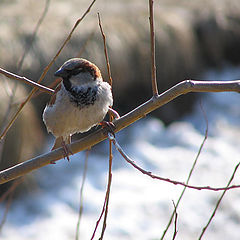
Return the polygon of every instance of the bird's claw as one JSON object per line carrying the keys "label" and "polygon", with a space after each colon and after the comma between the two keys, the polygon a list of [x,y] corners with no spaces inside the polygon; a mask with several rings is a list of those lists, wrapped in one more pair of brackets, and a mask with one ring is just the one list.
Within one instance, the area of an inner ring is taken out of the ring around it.
{"label": "bird's claw", "polygon": [[115,127],[114,123],[105,121],[103,121],[100,123],[100,127],[101,125],[102,127],[106,132],[105,131],[106,136],[109,132],[115,137],[115,133],[114,130],[116,129],[116,125]]}
{"label": "bird's claw", "polygon": [[69,156],[70,154],[73,155],[73,154],[71,150],[67,144],[66,146],[66,144],[63,140],[62,142],[62,147],[64,151],[64,160],[66,157],[69,162],[70,160]]}

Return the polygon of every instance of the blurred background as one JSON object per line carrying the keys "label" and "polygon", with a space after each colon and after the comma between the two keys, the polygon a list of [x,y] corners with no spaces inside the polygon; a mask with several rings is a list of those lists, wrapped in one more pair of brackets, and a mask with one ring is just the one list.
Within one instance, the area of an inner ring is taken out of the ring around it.
{"label": "blurred background", "polygon": [[[186,79],[226,80],[239,79],[240,71],[240,0],[200,0],[196,1],[180,0],[157,0],[154,4],[156,47],[157,79],[160,93],[177,83]],[[194,93],[181,96],[152,113],[150,117],[118,134],[122,143],[146,168],[150,168],[167,176],[176,176],[178,168],[183,164],[183,158],[191,163],[204,135],[205,125],[199,105],[199,99],[204,97],[205,105],[208,114],[211,137],[216,141],[212,146],[209,142],[210,153],[205,153],[210,159],[219,157],[226,164],[229,155],[235,160],[239,159],[238,150],[230,148],[239,144],[239,123],[238,94],[227,94],[211,95]],[[106,36],[113,80],[114,108],[122,115],[136,107],[151,97],[150,43],[148,0],[97,0],[91,11],[78,27],[72,37],[43,81],[43,85],[52,86],[55,80],[53,74],[62,63],[71,57],[83,57],[95,63],[100,69],[106,80],[107,75],[102,37],[98,26],[97,11],[101,14],[102,25]],[[66,1],[58,0],[44,1],[25,0],[4,1],[0,1],[0,67],[31,79],[37,81],[44,69],[60,47],[78,18],[80,18],[91,2],[86,0],[74,0]],[[48,218],[54,223],[58,211],[49,213],[44,207],[50,200],[52,209],[70,208],[74,211],[68,214],[72,216],[77,214],[78,202],[78,191],[82,172],[84,155],[81,153],[74,158],[81,158],[81,162],[72,160],[69,164],[64,161],[56,167],[47,167],[26,177],[19,193],[18,197],[23,199],[24,193],[28,193],[29,198],[36,194],[32,201],[41,193],[41,202],[38,207],[25,200],[12,204],[16,210],[10,213],[3,239],[22,239],[13,234],[12,225],[20,230],[24,229],[38,217],[49,226]],[[4,169],[20,161],[26,160],[49,150],[53,139],[47,132],[43,124],[41,115],[49,97],[45,93],[34,97],[26,107],[1,144],[0,153],[0,169]],[[157,239],[161,234],[162,222],[152,223],[154,230],[146,222],[137,223],[134,211],[131,216],[124,212],[131,204],[119,209],[124,209],[112,217],[109,239]],[[1,131],[31,89],[31,88],[1,76],[0,109]],[[107,150],[104,143],[92,149],[93,159],[89,167],[90,174],[86,190],[95,195],[104,194],[107,171]],[[159,214],[165,216],[164,205],[171,212],[171,200],[176,196],[170,193],[170,200],[161,205],[164,200],[160,198],[149,197],[156,209]],[[147,225],[146,237],[134,235],[134,231],[142,232],[135,225],[125,226],[115,223],[114,217],[120,218],[124,221],[129,218],[138,226]],[[102,200],[87,205],[86,222],[98,215],[97,205],[101,206]],[[116,163],[115,174],[127,179],[123,173],[135,170],[125,169],[125,164]],[[60,238],[52,234],[52,239],[67,239],[74,234],[75,224],[67,224],[66,237]],[[184,231],[184,239],[194,239],[195,227]],[[28,213],[30,219],[23,228],[16,220]],[[142,183],[146,178],[140,175],[134,181],[140,182],[145,186],[156,185],[151,181]],[[236,220],[233,224],[239,223],[240,215],[231,215],[236,209],[232,208],[232,212],[227,216]],[[149,214],[151,220],[159,218],[151,215],[153,210],[145,213],[141,207],[141,218]],[[208,166],[207,160],[201,167],[210,171],[214,171],[216,165]],[[41,16],[43,20],[36,35],[32,35]],[[190,165],[183,167],[180,178],[189,172]],[[159,164],[167,164],[165,157],[171,159],[171,169]],[[19,63],[26,49],[28,50],[20,70]],[[33,236],[36,240],[37,231],[32,230],[25,237]],[[124,204],[123,195],[118,198],[117,206]],[[0,187],[2,195],[11,183]],[[66,181],[71,181],[71,188],[67,190],[61,186],[66,187]],[[221,154],[222,146],[232,151]],[[28,203],[21,212],[17,206],[22,206],[23,202]],[[186,219],[181,228],[193,222]],[[233,169],[233,165],[226,167],[222,162],[224,170]],[[214,177],[220,182],[225,174]],[[54,188],[53,195],[48,195],[47,191]],[[122,179],[117,187],[119,190],[124,183]],[[230,227],[228,231],[237,235],[237,232]],[[172,188],[173,193],[179,194],[179,189]],[[138,194],[140,189],[138,185],[133,200]],[[174,152],[164,152],[169,146]],[[73,198],[59,197],[67,194]],[[144,208],[146,200],[139,204]],[[235,235],[223,235],[234,239]],[[172,160],[171,155],[180,157]],[[210,196],[209,205],[214,202]],[[159,191],[166,191],[153,189],[152,193]],[[55,202],[58,197],[63,201]],[[165,160],[160,163],[163,155]],[[211,178],[205,184],[210,184]],[[90,224],[89,231],[94,226]],[[208,237],[214,239],[214,234]],[[142,145],[145,152],[141,152]],[[179,152],[175,152],[178,145]],[[223,236],[220,230],[219,237]],[[192,200],[188,205],[194,204]],[[40,182],[43,177],[45,182]],[[94,200],[90,197],[89,202]],[[228,115],[234,117],[229,119]],[[10,220],[15,218],[15,222]]]}

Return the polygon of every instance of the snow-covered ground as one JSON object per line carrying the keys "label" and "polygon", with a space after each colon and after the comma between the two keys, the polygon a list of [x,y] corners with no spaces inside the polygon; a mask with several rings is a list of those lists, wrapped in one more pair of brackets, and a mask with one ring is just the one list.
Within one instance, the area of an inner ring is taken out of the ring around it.
{"label": "snow-covered ground", "polygon": [[[12,205],[2,232],[0,238],[10,240],[75,239],[79,205],[79,195],[84,163],[85,153],[80,153],[71,157],[70,164],[66,160],[58,161],[56,165],[48,166],[34,172],[38,186],[37,190],[29,191]],[[118,152],[114,151],[113,176],[107,225],[104,239],[117,240],[122,239],[141,240],[160,239],[173,210],[172,200],[176,203],[183,187],[152,179],[142,174],[124,161]],[[204,136],[206,125],[199,103],[197,103],[194,112],[180,121],[174,123],[167,127],[159,120],[148,117],[134,124],[116,135],[119,142],[127,154],[133,158],[137,164],[159,176],[166,177],[176,180],[185,181],[190,170]],[[218,187],[226,185],[236,165],[240,159],[240,95],[235,93],[202,94],[202,104],[207,116],[209,124],[209,136],[201,154],[191,180],[192,185],[204,186],[208,185]],[[95,147],[91,152],[89,157],[87,177],[84,189],[84,211],[80,227],[80,239],[90,239],[101,211],[104,199],[108,172],[108,158],[107,154],[108,146],[107,142]],[[178,209],[178,230],[177,239],[197,239],[210,216],[221,193],[204,190],[200,191],[187,189]],[[208,240],[223,239],[239,240],[240,230],[240,189],[234,189],[227,192],[210,226],[207,230],[203,238]],[[240,69],[228,67],[226,71],[218,72],[208,72],[204,78],[210,80],[239,79]],[[239,170],[232,184],[240,184]],[[172,239],[172,226],[165,239]],[[98,230],[95,240],[100,236]],[[5,209],[1,206],[1,212]]]}

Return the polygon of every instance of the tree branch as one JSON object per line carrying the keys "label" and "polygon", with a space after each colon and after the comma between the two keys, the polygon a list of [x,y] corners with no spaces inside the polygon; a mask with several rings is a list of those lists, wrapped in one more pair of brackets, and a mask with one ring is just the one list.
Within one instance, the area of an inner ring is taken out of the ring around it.
{"label": "tree branch", "polygon": [[[149,113],[164,105],[179,96],[191,92],[227,92],[225,91],[234,92],[240,92],[240,80],[228,81],[200,81],[186,80],[179,83],[173,87],[161,94],[156,97],[154,97],[120,118],[114,121],[113,121],[116,128],[114,132],[117,132],[128,126],[138,120],[144,117]],[[4,183],[17,178],[39,168],[49,164],[62,158],[64,154],[63,150],[64,149],[60,148],[53,151],[43,155],[38,156],[25,162],[19,164],[7,169],[0,172],[0,184]],[[73,154],[89,148],[90,147],[102,141],[107,138],[107,136],[104,129],[100,129],[89,135],[69,145],[70,148]]]}
{"label": "tree branch", "polygon": [[52,89],[44,86],[25,77],[22,77],[7,71],[1,68],[0,69],[0,74],[2,74],[7,77],[13,79],[20,81],[21,81],[36,88],[49,94],[53,94],[55,91]]}
{"label": "tree branch", "polygon": [[240,185],[236,185],[228,186],[227,188],[223,187],[218,187],[216,188],[208,186],[195,186],[187,184],[183,182],[178,181],[167,178],[162,177],[155,175],[150,171],[148,171],[144,169],[139,166],[129,157],[127,155],[118,143],[115,138],[110,132],[108,135],[108,137],[113,143],[118,151],[126,161],[143,174],[154,179],[171,183],[175,185],[179,185],[183,186],[187,188],[198,190],[203,190],[220,191],[227,190],[235,188],[240,188]]}

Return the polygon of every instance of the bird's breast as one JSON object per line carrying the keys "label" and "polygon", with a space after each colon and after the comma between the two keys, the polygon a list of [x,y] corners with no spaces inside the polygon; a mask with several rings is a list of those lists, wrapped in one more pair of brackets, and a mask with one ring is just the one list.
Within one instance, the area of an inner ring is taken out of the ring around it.
{"label": "bird's breast", "polygon": [[49,132],[52,132],[55,137],[62,136],[68,136],[78,132],[83,132],[87,131],[92,127],[96,125],[102,121],[108,111],[109,106],[112,106],[113,101],[112,98],[111,88],[109,84],[105,82],[100,82],[102,83],[91,84],[80,87],[73,88],[72,92],[67,91],[62,85],[61,90],[57,92],[55,102],[53,105],[48,105],[45,109],[43,115],[43,119],[46,125]]}

